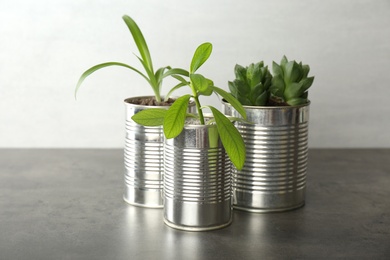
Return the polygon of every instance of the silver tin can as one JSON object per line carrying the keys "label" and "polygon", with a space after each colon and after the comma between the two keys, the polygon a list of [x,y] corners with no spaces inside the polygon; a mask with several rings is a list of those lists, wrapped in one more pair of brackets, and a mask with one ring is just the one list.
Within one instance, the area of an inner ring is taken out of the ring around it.
{"label": "silver tin can", "polygon": [[209,137],[211,135],[215,136],[216,130],[216,126],[190,125],[185,127],[183,131],[178,137],[166,140],[164,148],[164,165],[165,169],[164,184],[164,222],[169,226],[177,229],[189,231],[202,231],[218,229],[229,225],[232,220],[231,168],[231,163],[217,134],[216,139]]}
{"label": "silver tin can", "polygon": [[[163,184],[163,151],[164,139],[162,127],[146,127],[136,124],[130,117],[143,110],[153,108],[161,108],[168,109],[168,106],[148,106],[131,104],[131,100],[137,98],[151,98],[151,96],[145,97],[137,97],[129,98],[124,101],[126,110],[125,117],[126,123],[124,157],[125,172],[124,176],[125,188],[123,197],[126,202],[132,205],[151,208],[163,208],[162,192]],[[194,111],[194,106],[192,103],[189,110]]]}
{"label": "silver tin can", "polygon": [[[308,154],[308,139],[309,103],[301,106],[266,107],[244,106],[248,119],[252,124],[236,122],[235,125],[242,136],[246,145],[247,157],[243,169],[239,171],[233,167],[233,208],[253,212],[274,212],[291,210],[303,206],[305,201],[306,177]],[[239,115],[229,103],[223,102],[223,109],[225,114],[239,118]]]}

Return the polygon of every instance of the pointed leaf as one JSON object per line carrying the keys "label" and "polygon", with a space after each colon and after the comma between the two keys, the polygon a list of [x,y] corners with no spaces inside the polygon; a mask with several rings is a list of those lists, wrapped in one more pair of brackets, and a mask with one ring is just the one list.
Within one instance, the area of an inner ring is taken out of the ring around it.
{"label": "pointed leaf", "polygon": [[240,65],[236,64],[234,70],[236,78],[243,81],[244,82],[246,82],[247,78],[246,80],[246,68],[245,68]]}
{"label": "pointed leaf", "polygon": [[207,42],[202,44],[196,49],[196,50],[192,59],[190,67],[190,73],[194,73],[209,57],[211,55],[212,49],[212,44]]}
{"label": "pointed leaf", "polygon": [[173,138],[179,135],[182,131],[184,127],[187,111],[188,106],[191,95],[188,94],[181,97],[176,100],[171,106],[168,110],[166,114],[165,114],[163,126],[164,130],[164,133],[167,139]]}
{"label": "pointed leaf", "polygon": [[279,75],[283,76],[283,71],[281,67],[276,63],[273,60],[272,68],[274,76]]}
{"label": "pointed leaf", "polygon": [[150,85],[150,81],[147,76],[146,76],[138,70],[126,64],[118,62],[106,62],[108,63],[104,63],[96,65],[90,68],[83,73],[80,78],[76,86],[75,91],[75,99],[78,91],[78,90],[85,79],[87,77],[93,73],[94,72],[102,68],[104,68],[110,66],[118,66],[125,67],[132,70],[136,72],[148,81]]}
{"label": "pointed leaf", "polygon": [[189,72],[183,69],[177,68],[173,68],[169,70],[163,75],[163,79],[164,78],[168,76],[178,75],[187,76],[187,77],[189,76]]}
{"label": "pointed leaf", "polygon": [[284,95],[285,99],[288,100],[295,98],[296,98],[302,95],[305,90],[302,87],[302,83],[290,83],[286,89],[285,88]]}
{"label": "pointed leaf", "polygon": [[173,92],[182,87],[187,85],[189,84],[185,83],[182,82],[178,84],[171,89],[165,97],[165,99],[169,98],[172,94]]}
{"label": "pointed leaf", "polygon": [[147,109],[143,110],[132,116],[132,120],[138,124],[145,126],[159,126],[163,125],[165,114],[167,113],[167,109],[155,108],[150,108],[152,109]]}
{"label": "pointed leaf", "polygon": [[233,124],[228,118],[215,108],[210,106],[210,108],[214,116],[220,138],[223,145],[230,159],[234,165],[238,170],[242,169],[244,165],[246,157],[246,152],[245,145],[243,139],[238,131]]}
{"label": "pointed leaf", "polygon": [[265,91],[257,97],[255,101],[255,105],[258,106],[265,106],[267,103],[269,96],[269,95],[268,91]]}
{"label": "pointed leaf", "polygon": [[311,86],[314,80],[314,77],[308,77],[301,81],[302,83],[302,87],[304,90],[304,91],[308,90]]}
{"label": "pointed leaf", "polygon": [[303,77],[306,78],[307,77],[310,70],[310,69],[309,65],[303,65],[302,67],[303,73]]}
{"label": "pointed leaf", "polygon": [[215,86],[213,86],[213,90],[233,106],[234,109],[245,119],[247,118],[245,109],[243,107],[240,102],[236,99],[229,93],[222,89]]}
{"label": "pointed leaf", "polygon": [[285,90],[285,84],[281,75],[275,75],[272,79],[272,85],[270,88],[271,93],[276,96],[281,97],[283,97],[283,94]]}
{"label": "pointed leaf", "polygon": [[141,31],[135,21],[130,17],[126,15],[122,17],[130,31],[132,35],[140,54],[146,66],[150,71],[154,71],[153,68],[152,61],[148,47],[143,35]]}

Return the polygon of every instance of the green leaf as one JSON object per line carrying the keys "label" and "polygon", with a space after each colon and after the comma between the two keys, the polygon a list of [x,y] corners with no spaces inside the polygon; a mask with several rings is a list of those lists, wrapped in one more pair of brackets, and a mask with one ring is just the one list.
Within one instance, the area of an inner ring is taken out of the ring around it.
{"label": "green leaf", "polygon": [[301,105],[306,104],[307,103],[307,99],[301,98],[292,98],[294,99],[287,100],[287,103],[292,106]]}
{"label": "green leaf", "polygon": [[243,67],[237,64],[236,63],[234,70],[236,78],[244,82],[246,82],[247,81],[246,76],[246,68]]}
{"label": "green leaf", "polygon": [[157,82],[162,81],[162,78],[163,80],[165,70],[168,70],[169,72],[170,68],[169,66],[166,67],[162,67],[158,69],[155,73],[155,75],[154,75],[157,81]]}
{"label": "green leaf", "polygon": [[283,94],[285,90],[285,84],[283,79],[281,75],[275,75],[272,79],[272,85],[270,88],[271,93],[276,96],[281,97],[283,97]]}
{"label": "green leaf", "polygon": [[265,91],[257,97],[255,101],[255,105],[258,106],[265,106],[267,103],[269,97],[268,93],[269,95],[268,91]]}
{"label": "green leaf", "polygon": [[151,109],[147,109],[143,110],[132,116],[132,120],[138,124],[145,126],[159,126],[163,125],[165,114],[166,116],[167,110],[168,109],[154,108],[149,108]]}
{"label": "green leaf", "polygon": [[223,145],[230,159],[234,165],[238,170],[242,169],[244,165],[246,157],[246,150],[245,145],[243,139],[238,131],[230,120],[224,115],[214,107],[209,106],[214,116],[220,138]]}
{"label": "green leaf", "polygon": [[279,75],[283,76],[284,75],[283,72],[282,68],[276,63],[273,60],[272,68],[274,76]]}
{"label": "green leaf", "polygon": [[213,86],[213,90],[233,106],[234,109],[245,119],[247,118],[245,109],[243,107],[240,102],[236,99],[229,93],[222,89],[215,86]]}
{"label": "green leaf", "polygon": [[259,83],[254,87],[253,88],[253,89],[250,96],[251,96],[252,99],[255,99],[265,91],[265,87],[264,86],[261,82]]}
{"label": "green leaf", "polygon": [[252,77],[250,81],[250,86],[251,88],[255,87],[258,83],[260,83],[262,78],[261,67],[260,68],[261,62],[254,65],[252,73]]}
{"label": "green leaf", "polygon": [[310,70],[310,69],[309,65],[302,65],[303,75],[304,79],[305,78],[307,77]]}
{"label": "green leaf", "polygon": [[280,63],[281,67],[285,67],[288,62],[288,60],[286,56],[284,55],[282,58]]}
{"label": "green leaf", "polygon": [[190,73],[194,73],[209,57],[211,55],[212,49],[212,44],[207,42],[202,44],[196,49],[196,50],[192,59],[190,67]]}
{"label": "green leaf", "polygon": [[293,64],[290,77],[291,82],[299,82],[302,78],[302,70],[301,68],[296,61],[293,61]]}
{"label": "green leaf", "polygon": [[172,94],[173,92],[182,87],[187,85],[189,84],[185,83],[182,82],[178,84],[171,89],[165,97],[165,99],[169,98]]}
{"label": "green leaf", "polygon": [[172,76],[172,77],[178,80],[182,83],[189,85],[191,83],[182,77],[176,74],[173,75]]}
{"label": "green leaf", "polygon": [[232,83],[234,82],[228,81],[228,86],[231,93],[235,98],[237,98],[238,92],[237,88],[236,88],[235,84]]}
{"label": "green leaf", "polygon": [[181,97],[176,100],[171,106],[168,110],[166,114],[165,114],[163,126],[164,133],[167,139],[173,138],[179,135],[182,131],[184,127],[187,111],[188,106],[191,95],[188,94]]}
{"label": "green leaf", "polygon": [[100,69],[110,66],[119,66],[127,68],[132,70],[138,73],[150,83],[150,79],[138,70],[126,64],[117,62],[106,62],[108,63],[104,63],[96,65],[90,68],[83,73],[80,78],[76,86],[75,91],[75,99],[77,94],[77,93],[81,85],[85,79],[86,78],[94,72]]}
{"label": "green leaf", "polygon": [[187,76],[188,77],[189,76],[189,72],[183,69],[177,68],[173,68],[169,70],[163,75],[163,79],[164,78],[168,76],[179,75]]}
{"label": "green leaf", "polygon": [[308,77],[301,81],[302,83],[302,87],[304,90],[304,91],[308,90],[311,86],[314,80],[314,77]]}
{"label": "green leaf", "polygon": [[284,92],[284,96],[286,100],[290,100],[294,98],[296,98],[302,95],[305,90],[302,87],[302,83],[293,83],[289,84],[287,88],[286,88]]}
{"label": "green leaf", "polygon": [[149,80],[150,84],[155,92],[156,92],[158,85],[157,80],[156,80],[154,72],[149,68],[146,62],[136,55],[135,55],[143,66],[149,78]]}
{"label": "green leaf", "polygon": [[152,61],[148,47],[143,35],[141,31],[135,21],[130,17],[126,15],[122,17],[130,31],[132,35],[140,54],[146,66],[150,71],[154,71],[153,68]]}
{"label": "green leaf", "polygon": [[199,74],[190,74],[190,79],[192,84],[196,90],[200,92],[204,91],[208,88],[209,84],[209,83],[205,77],[203,75]]}

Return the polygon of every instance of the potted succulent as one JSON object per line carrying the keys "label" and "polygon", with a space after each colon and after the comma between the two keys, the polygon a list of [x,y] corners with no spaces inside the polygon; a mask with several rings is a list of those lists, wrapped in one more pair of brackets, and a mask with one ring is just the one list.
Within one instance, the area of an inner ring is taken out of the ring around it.
{"label": "potted succulent", "polygon": [[[192,59],[187,79],[176,75],[181,84],[172,89],[188,85],[192,93],[180,97],[166,110],[157,108],[142,111],[132,117],[134,121],[142,125],[149,126],[162,125],[165,137],[164,154],[164,164],[165,168],[164,181],[164,221],[168,226],[182,230],[199,231],[216,229],[224,227],[230,224],[232,219],[231,190],[231,161],[238,170],[243,167],[246,152],[244,142],[231,120],[240,120],[236,118],[228,118],[215,108],[211,106],[201,106],[199,96],[209,96],[214,93],[220,95],[230,103],[241,117],[245,119],[246,115],[242,106],[231,94],[215,86],[211,80],[196,72],[199,68],[209,57],[212,51],[212,43],[204,43],[197,48]],[[187,114],[188,101],[192,98],[196,104],[197,114]],[[205,109],[211,110],[211,116],[206,115],[203,111]]]}
{"label": "potted succulent", "polygon": [[[247,120],[253,124],[239,121],[235,123],[245,142],[247,153],[246,163],[242,169],[233,168],[233,208],[254,212],[269,212],[284,211],[304,206],[305,196],[307,160],[308,156],[308,130],[309,110],[308,89],[312,84],[315,77],[308,77],[310,66],[294,61],[290,61],[284,56],[279,64],[273,62],[273,76],[266,65],[262,62],[244,67],[236,64],[235,69],[236,80],[228,82],[231,93],[243,104],[247,115]],[[232,116],[240,116],[229,102],[223,101],[224,114]]]}
{"label": "potted succulent", "polygon": [[[154,96],[131,97],[124,100],[126,112],[126,135],[124,152],[125,170],[124,178],[125,182],[124,200],[130,204],[144,207],[159,208],[163,207],[161,193],[162,193],[163,157],[163,135],[161,127],[145,127],[137,124],[130,118],[135,114],[141,111],[156,107],[168,109],[166,108],[173,103],[173,99],[164,99],[161,94],[161,90],[163,79],[169,76],[180,75],[188,76],[187,72],[181,69],[176,68],[172,68],[168,66],[159,68],[155,72],[148,46],[142,33],[135,21],[130,16],[124,15],[123,19],[131,33],[140,55],[138,58],[144,69],[144,73],[134,67],[124,63],[118,62],[108,62],[99,64],[92,67],[85,71],[81,76],[77,84],[75,91],[75,97],[84,80],[91,74],[100,69],[110,66],[117,66],[124,67],[135,72],[145,79],[149,84],[154,92]],[[188,107],[194,107],[194,104]]]}

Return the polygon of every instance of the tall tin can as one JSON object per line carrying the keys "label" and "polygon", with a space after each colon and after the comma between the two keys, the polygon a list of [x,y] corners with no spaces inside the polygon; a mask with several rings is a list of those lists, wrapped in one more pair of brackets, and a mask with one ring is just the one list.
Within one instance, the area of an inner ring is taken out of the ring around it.
{"label": "tall tin can", "polygon": [[165,169],[164,184],[164,222],[169,226],[177,229],[191,231],[202,231],[218,229],[229,225],[232,220],[231,168],[231,163],[219,138],[215,125],[189,125],[184,128],[182,132],[178,137],[166,140],[164,148],[164,165]]}
{"label": "tall tin can", "polygon": [[[132,205],[151,208],[163,208],[162,192],[163,186],[163,153],[164,137],[162,127],[145,127],[134,122],[130,117],[143,110],[153,108],[159,108],[168,109],[170,106],[149,106],[132,104],[131,101],[135,99],[152,98],[151,96],[137,97],[129,98],[124,101],[126,110],[125,117],[126,123],[124,157],[125,172],[124,177],[125,186],[123,198],[128,203]],[[194,104],[189,105],[189,111],[194,111]]]}
{"label": "tall tin can", "polygon": [[[253,124],[236,122],[235,125],[242,136],[246,145],[247,155],[245,164],[242,170],[238,170],[233,167],[233,208],[253,212],[274,212],[291,210],[303,206],[305,202],[306,178],[308,155],[308,141],[309,103],[299,106],[266,107],[250,106],[243,106],[247,114],[247,120]],[[230,116],[239,117],[238,113],[228,102],[223,102],[223,109],[225,114]]]}
{"label": "tall tin can", "polygon": [[[140,111],[151,108],[156,108],[156,106],[137,105],[130,102],[133,98],[125,99],[125,107],[126,111],[125,116],[125,126],[126,132],[125,137],[124,160],[125,169],[124,180],[125,184],[124,197],[125,201],[132,205],[153,208],[163,208],[162,196],[163,176],[163,140],[164,140],[162,127],[145,127],[134,122],[131,117]],[[157,107],[164,108],[168,109],[168,107]]]}

